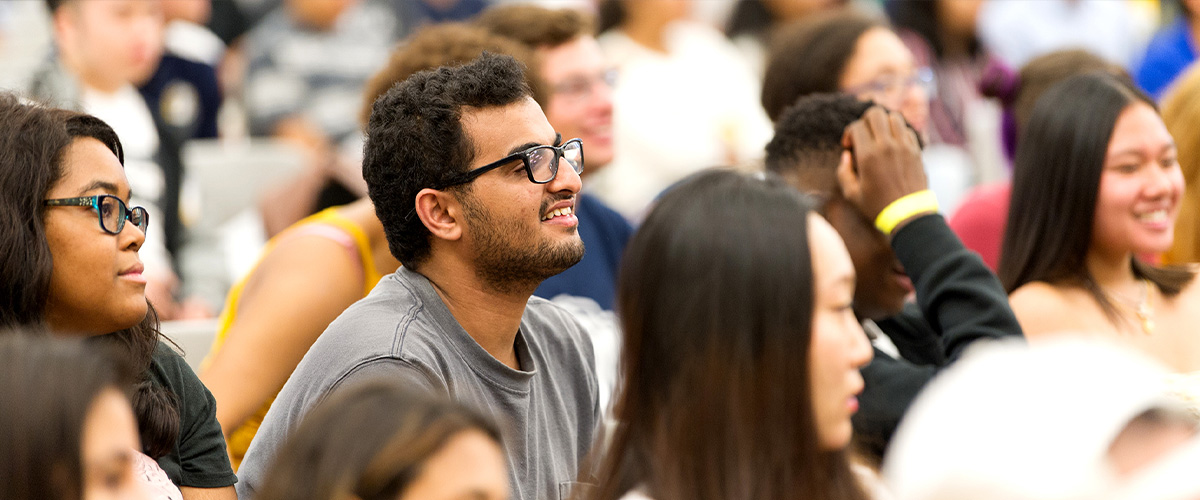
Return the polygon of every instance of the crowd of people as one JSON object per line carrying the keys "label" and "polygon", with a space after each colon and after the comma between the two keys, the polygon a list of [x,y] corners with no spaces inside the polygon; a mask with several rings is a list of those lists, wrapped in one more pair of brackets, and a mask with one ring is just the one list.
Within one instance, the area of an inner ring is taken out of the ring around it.
{"label": "crowd of people", "polygon": [[[13,35],[42,22],[49,44],[0,97],[0,499],[571,499],[576,500],[795,499],[1200,500],[1200,309],[1200,128],[1200,68],[1192,66],[1200,39],[1200,4],[1191,0],[539,0],[50,0],[0,5],[0,60],[12,68]],[[201,317],[211,326],[211,348],[195,372],[164,326]],[[201,170],[231,144],[266,154],[281,168],[268,176],[227,153],[225,177]],[[241,210],[254,230],[242,232],[221,213]]]}

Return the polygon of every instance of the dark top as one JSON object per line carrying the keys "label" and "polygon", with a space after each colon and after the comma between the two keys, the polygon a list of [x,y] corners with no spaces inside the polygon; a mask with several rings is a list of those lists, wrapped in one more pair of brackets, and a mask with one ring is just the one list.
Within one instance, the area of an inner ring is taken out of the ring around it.
{"label": "dark top", "polygon": [[180,355],[160,342],[156,349],[149,372],[149,378],[152,382],[165,387],[175,394],[179,403],[180,428],[177,444],[169,454],[158,459],[158,463],[174,484],[183,487],[212,488],[232,486],[237,480],[230,464],[221,428],[215,416],[216,403],[215,399]]}
{"label": "dark top", "polygon": [[891,438],[907,409],[924,385],[939,371],[957,360],[969,345],[978,340],[1021,337],[1023,333],[1010,307],[1007,295],[996,276],[988,269],[977,254],[965,248],[940,215],[933,214],[918,218],[904,226],[894,235],[891,243],[896,256],[914,283],[917,303],[908,305],[899,315],[876,322],[878,328],[891,339],[903,358],[897,359],[875,348],[873,361],[861,370],[866,385],[860,399],[860,410],[852,418],[856,439],[863,451],[882,457]]}
{"label": "dark top", "polygon": [[585,254],[581,261],[563,272],[544,281],[533,294],[549,300],[561,294],[592,298],[602,309],[611,311],[615,300],[616,286],[620,260],[625,247],[633,232],[632,226],[625,218],[598,199],[587,194],[579,194],[574,212],[579,220],[578,233],[585,246]]}

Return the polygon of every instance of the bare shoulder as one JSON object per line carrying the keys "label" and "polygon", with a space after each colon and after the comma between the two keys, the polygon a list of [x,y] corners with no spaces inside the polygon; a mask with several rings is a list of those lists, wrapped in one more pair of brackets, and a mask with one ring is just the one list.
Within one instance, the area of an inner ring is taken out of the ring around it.
{"label": "bare shoulder", "polygon": [[1072,320],[1077,314],[1063,314],[1074,309],[1072,302],[1072,291],[1044,282],[1030,282],[1013,291],[1009,298],[1011,307],[1026,336],[1030,338],[1042,337],[1051,333],[1077,329],[1082,325]]}

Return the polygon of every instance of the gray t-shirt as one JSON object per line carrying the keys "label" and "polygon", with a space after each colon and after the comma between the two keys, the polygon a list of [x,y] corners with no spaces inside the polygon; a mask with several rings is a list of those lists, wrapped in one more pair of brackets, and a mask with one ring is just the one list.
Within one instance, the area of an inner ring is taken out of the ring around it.
{"label": "gray t-shirt", "polygon": [[385,376],[402,379],[477,407],[504,425],[504,448],[509,468],[513,499],[534,500],[564,498],[590,445],[598,422],[598,393],[591,342],[577,322],[567,313],[544,299],[530,297],[514,344],[522,371],[511,369],[490,355],[459,325],[425,277],[402,267],[395,273],[384,277],[368,296],[346,309],[312,346],[276,398],[248,450],[238,472],[237,494],[248,500],[263,483],[270,461],[306,413],[317,403],[343,385],[367,378]]}

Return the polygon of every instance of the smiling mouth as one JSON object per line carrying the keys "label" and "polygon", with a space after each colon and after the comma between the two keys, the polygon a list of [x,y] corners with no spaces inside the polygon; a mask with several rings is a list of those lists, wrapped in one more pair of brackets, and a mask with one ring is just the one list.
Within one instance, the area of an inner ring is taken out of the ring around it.
{"label": "smiling mouth", "polygon": [[569,206],[550,211],[543,216],[541,220],[544,221],[550,220],[556,217],[569,215],[573,214],[573,208]]}
{"label": "smiling mouth", "polygon": [[1157,210],[1137,215],[1137,219],[1141,222],[1148,223],[1159,223],[1164,222],[1168,219],[1169,215],[1166,209]]}

